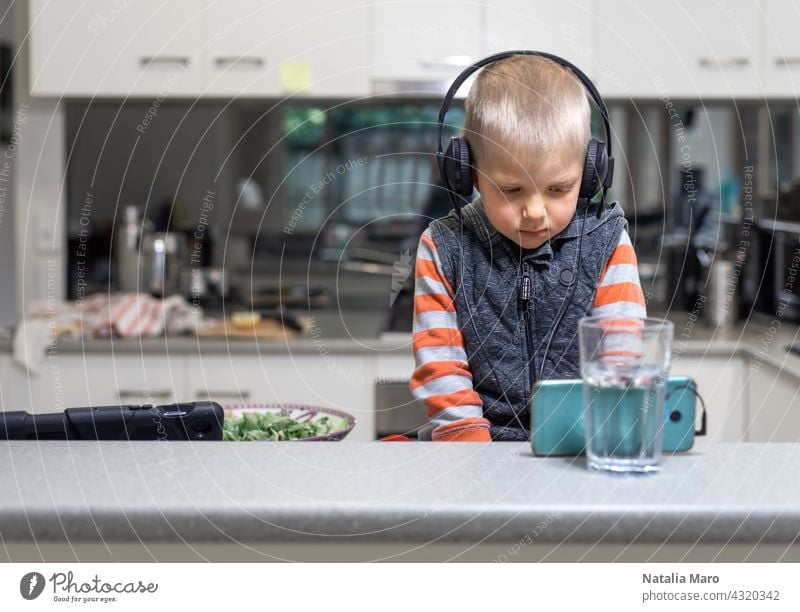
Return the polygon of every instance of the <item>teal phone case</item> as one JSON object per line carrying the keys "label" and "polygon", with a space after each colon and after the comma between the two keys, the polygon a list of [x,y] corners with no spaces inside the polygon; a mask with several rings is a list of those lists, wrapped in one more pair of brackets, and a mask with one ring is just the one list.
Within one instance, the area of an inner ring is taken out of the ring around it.
{"label": "teal phone case", "polygon": [[[531,440],[534,454],[538,456],[572,456],[582,454],[585,450],[585,434],[583,424],[583,382],[578,380],[549,380],[537,382],[534,387],[531,409],[532,426]],[[667,380],[663,433],[664,437],[663,450],[667,452],[687,451],[692,448],[695,436],[696,384],[692,378],[684,376],[672,376]],[[703,413],[703,424],[701,434],[705,429],[705,413]]]}

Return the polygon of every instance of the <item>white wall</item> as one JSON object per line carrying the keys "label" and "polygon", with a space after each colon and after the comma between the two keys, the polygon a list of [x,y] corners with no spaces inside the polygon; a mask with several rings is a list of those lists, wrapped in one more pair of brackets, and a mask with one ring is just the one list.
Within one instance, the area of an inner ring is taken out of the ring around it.
{"label": "white wall", "polygon": [[[0,325],[5,325],[13,322],[16,318],[16,288],[14,268],[15,250],[13,198],[14,192],[14,178],[12,173],[7,180],[0,183],[5,189],[0,191],[0,262],[4,262],[0,269]],[[15,41],[14,30],[14,0],[0,0],[0,42],[14,46]],[[0,160],[6,159],[8,148],[5,144],[0,144]]]}
{"label": "white wall", "polygon": [[15,113],[18,118],[18,133],[12,158],[14,182],[14,244],[13,253],[15,257],[17,312],[21,315],[34,299],[61,299],[65,293],[65,256],[64,207],[65,197],[64,112],[58,100],[32,100],[29,95],[28,57],[26,43],[28,2],[16,1],[14,21],[17,47],[22,47],[13,64]]}

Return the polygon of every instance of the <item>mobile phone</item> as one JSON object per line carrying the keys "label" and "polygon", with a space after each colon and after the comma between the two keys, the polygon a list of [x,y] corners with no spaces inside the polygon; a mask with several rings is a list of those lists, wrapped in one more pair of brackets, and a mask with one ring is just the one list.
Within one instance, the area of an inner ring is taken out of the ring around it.
{"label": "mobile phone", "polygon": [[222,440],[223,408],[215,402],[204,401],[163,405],[129,405],[68,408],[62,412],[33,414],[23,411],[0,412],[0,440],[217,440]]}
{"label": "mobile phone", "polygon": [[[583,383],[581,379],[571,380],[550,380],[540,381],[535,384],[531,404],[531,440],[534,454],[538,456],[573,456],[585,453],[585,432],[583,422]],[[706,419],[705,408],[702,412],[702,423],[700,431],[695,431],[697,387],[694,379],[684,376],[672,376],[667,379],[664,413],[663,448],[664,452],[683,452],[693,447],[695,435],[705,435]]]}

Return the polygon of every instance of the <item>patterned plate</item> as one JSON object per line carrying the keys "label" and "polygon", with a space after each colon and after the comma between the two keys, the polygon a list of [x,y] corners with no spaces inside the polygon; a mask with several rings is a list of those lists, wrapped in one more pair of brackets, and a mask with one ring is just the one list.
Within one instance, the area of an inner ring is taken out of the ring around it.
{"label": "patterned plate", "polygon": [[225,416],[239,416],[248,412],[270,412],[291,418],[300,422],[309,422],[318,420],[326,416],[342,419],[346,421],[344,426],[327,434],[310,437],[294,439],[289,441],[338,441],[344,439],[356,424],[356,418],[345,412],[329,408],[315,406],[296,404],[258,403],[240,403],[224,405]]}

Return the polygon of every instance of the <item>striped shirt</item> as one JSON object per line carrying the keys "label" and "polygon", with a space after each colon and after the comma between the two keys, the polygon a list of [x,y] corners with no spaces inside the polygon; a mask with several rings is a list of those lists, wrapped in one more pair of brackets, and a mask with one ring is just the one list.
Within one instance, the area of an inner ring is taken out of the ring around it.
{"label": "striped shirt", "polygon": [[[470,418],[482,417],[482,400],[474,389],[463,336],[458,326],[453,288],[443,272],[436,246],[431,236],[430,229],[426,229],[420,239],[416,257],[414,311],[412,344],[415,361],[415,366],[410,385],[413,395],[424,403],[430,422],[423,429],[429,432],[439,426]],[[640,285],[636,255],[627,232],[623,230],[620,240],[601,272],[591,314],[595,316],[614,317],[646,317],[644,296]]]}

